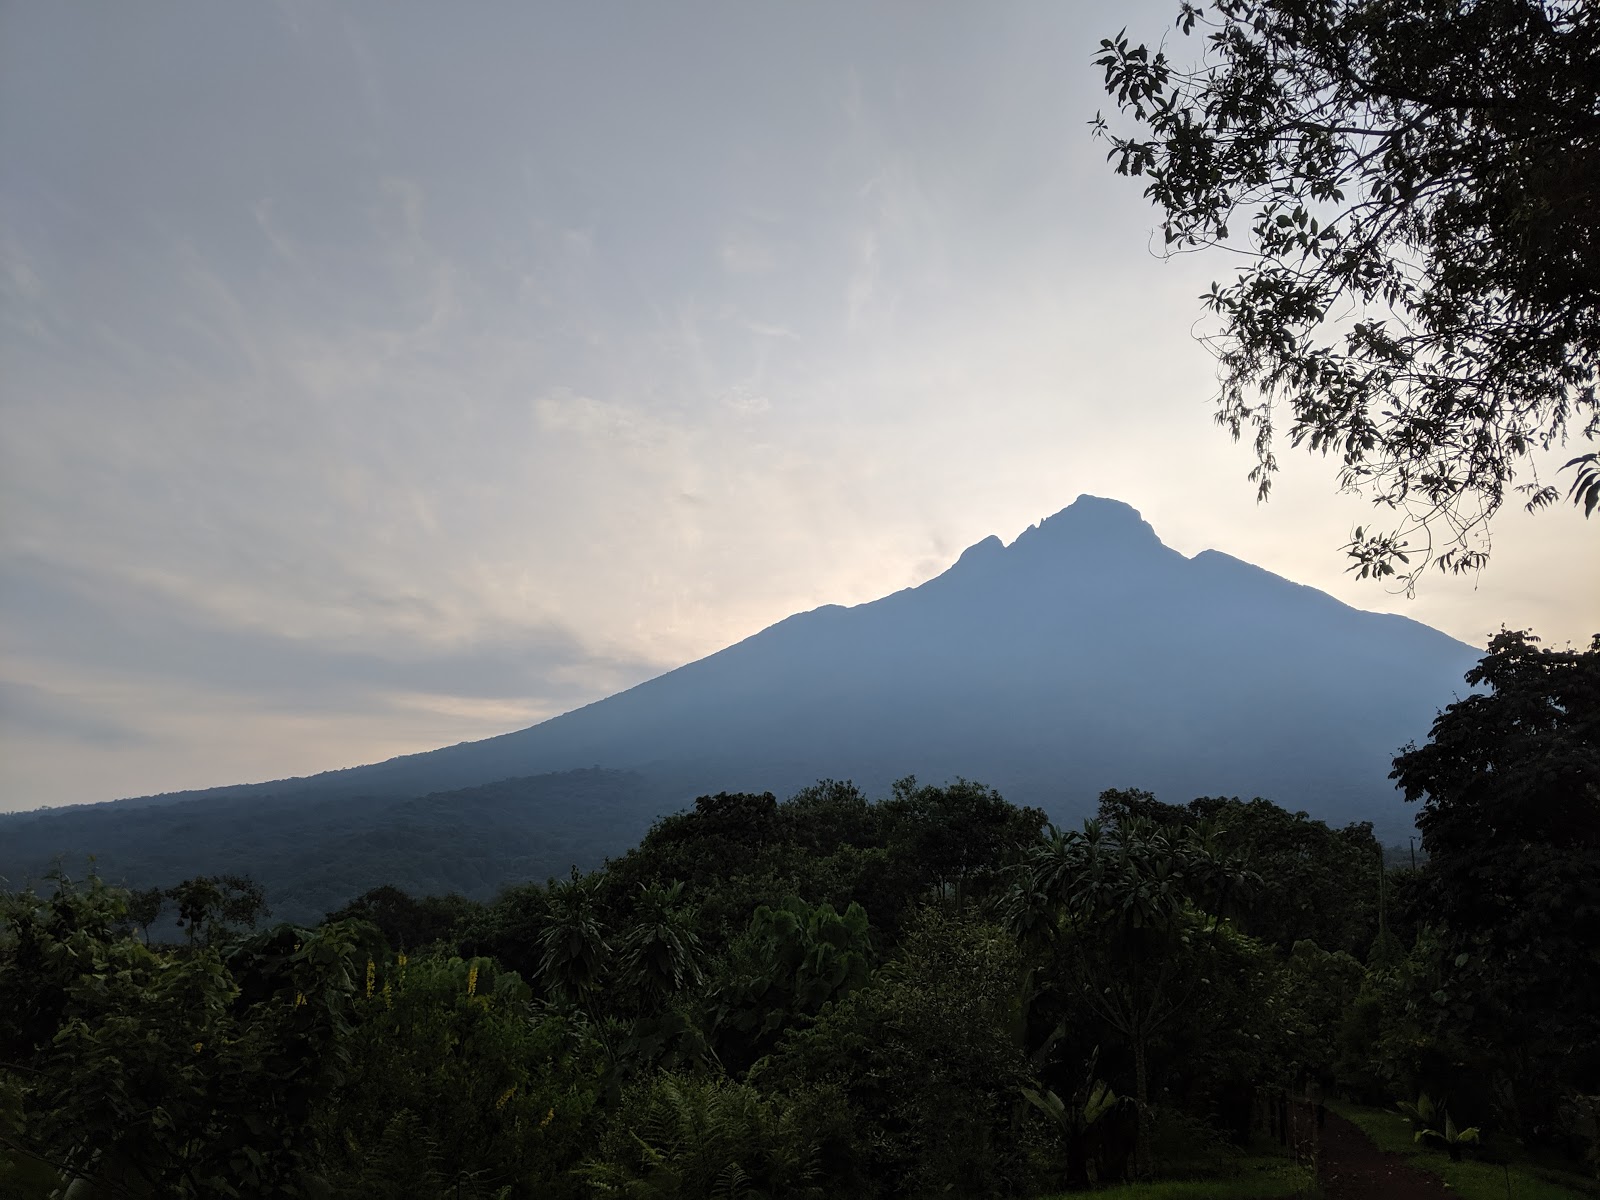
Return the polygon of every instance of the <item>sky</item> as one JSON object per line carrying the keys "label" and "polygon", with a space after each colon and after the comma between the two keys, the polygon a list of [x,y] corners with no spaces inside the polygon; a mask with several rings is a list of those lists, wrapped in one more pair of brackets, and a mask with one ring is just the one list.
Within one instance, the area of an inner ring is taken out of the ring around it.
{"label": "sky", "polygon": [[1579,513],[1501,513],[1489,568],[1475,578],[1426,577],[1414,599],[1350,577],[1338,548],[1371,510],[1336,491],[1333,464],[1289,450],[1271,502],[1256,503],[1249,452],[1212,423],[1216,379],[1197,296],[1232,265],[1218,253],[1161,260],[1156,216],[1135,182],[1113,175],[1087,123],[1105,104],[1091,55],[1119,27],[1153,40],[1170,25],[1171,4],[297,4],[5,5],[0,22],[0,811],[312,773],[505,732],[608,695],[822,603],[856,604],[928,579],[989,533],[1008,540],[1085,492],[1127,500],[1180,552],[1217,548],[1365,608],[1406,614],[1479,646],[1503,624],[1582,644],[1600,625],[1600,556]]}

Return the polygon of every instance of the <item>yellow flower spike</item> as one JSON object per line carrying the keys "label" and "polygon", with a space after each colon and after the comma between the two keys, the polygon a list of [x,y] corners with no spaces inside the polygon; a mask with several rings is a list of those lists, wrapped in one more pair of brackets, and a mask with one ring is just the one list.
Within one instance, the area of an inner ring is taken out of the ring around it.
{"label": "yellow flower spike", "polygon": [[496,1110],[502,1110],[512,1097],[516,1089],[514,1084],[503,1092],[497,1099],[495,1106]]}
{"label": "yellow flower spike", "polygon": [[196,1053],[203,1051],[203,1042],[197,1041],[193,1044],[193,1048]]}
{"label": "yellow flower spike", "polygon": [[370,1000],[374,993],[376,973],[375,962],[369,958],[366,969],[365,994],[367,999]]}
{"label": "yellow flower spike", "polygon": [[544,1128],[550,1124],[554,1117],[554,1108],[551,1106],[540,1123],[540,1129]]}
{"label": "yellow flower spike", "polygon": [[403,968],[407,965],[408,957],[403,951],[397,954],[396,959],[398,967]]}
{"label": "yellow flower spike", "polygon": [[302,992],[297,992],[294,1004],[296,1008],[306,1005],[306,998]]}
{"label": "yellow flower spike", "polygon": [[385,981],[382,990],[382,997],[386,1009],[392,1009],[391,987],[389,982]]}
{"label": "yellow flower spike", "polygon": [[469,970],[467,985],[467,996],[474,996],[479,972],[477,965],[473,965]]}

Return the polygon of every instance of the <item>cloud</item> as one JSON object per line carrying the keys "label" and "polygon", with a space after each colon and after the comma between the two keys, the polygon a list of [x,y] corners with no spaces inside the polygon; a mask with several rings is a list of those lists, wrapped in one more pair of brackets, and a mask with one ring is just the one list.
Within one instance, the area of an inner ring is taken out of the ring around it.
{"label": "cloud", "polygon": [[[979,9],[640,10],[623,39],[600,9],[508,9],[480,22],[419,8],[378,20],[284,2],[168,17],[41,6],[9,15],[0,61],[0,529],[0,662],[14,687],[3,766],[27,795],[90,799],[332,766],[485,734],[593,699],[821,603],[862,601],[924,578],[963,545],[1016,531],[1085,491],[1125,497],[1186,553],[1215,545],[1366,606],[1397,608],[1472,638],[1504,621],[1579,638],[1600,579],[1569,513],[1502,522],[1492,570],[1479,582],[1436,580],[1416,606],[1353,585],[1334,551],[1366,510],[1334,492],[1328,465],[1296,456],[1265,509],[1244,480],[1249,458],[1211,427],[1212,363],[1189,336],[1215,262],[1156,263],[1144,250],[1154,218],[1082,131],[1102,97],[1088,68],[1099,18],[1071,6],[1022,7],[1000,22]],[[1166,20],[1154,4],[1126,15],[1130,28]]]}
{"label": "cloud", "polygon": [[744,385],[736,385],[723,394],[722,401],[733,412],[746,416],[752,416],[768,412],[772,406],[769,398]]}
{"label": "cloud", "polygon": [[[371,623],[368,632],[299,634],[275,630],[264,613],[224,617],[228,605],[211,604],[134,577],[104,575],[29,557],[14,557],[6,563],[7,586],[0,594],[0,613],[8,630],[27,629],[28,638],[9,637],[5,643],[9,660],[45,664],[67,676],[87,674],[127,682],[154,680],[246,697],[263,706],[300,711],[345,711],[404,694],[413,708],[419,695],[530,703],[541,708],[560,707],[658,672],[662,664],[593,649],[562,624],[544,623],[453,636],[447,611],[420,598],[352,595],[352,601]],[[384,625],[431,630],[433,637],[396,638]]]}
{"label": "cloud", "polygon": [[782,325],[767,323],[743,317],[742,322],[744,328],[762,337],[786,339],[796,341],[800,341],[800,335],[792,329]]}
{"label": "cloud", "polygon": [[92,698],[60,692],[20,681],[0,678],[0,723],[10,735],[85,744],[94,747],[120,747],[149,740],[145,733],[114,716],[98,715]]}
{"label": "cloud", "polygon": [[718,248],[718,258],[724,270],[736,275],[768,273],[779,265],[779,257],[776,247],[763,238],[744,231],[734,231],[725,235]]}
{"label": "cloud", "polygon": [[645,448],[662,444],[672,434],[668,426],[643,412],[618,403],[599,400],[589,396],[575,394],[565,389],[559,389],[535,399],[534,408],[541,428],[549,432],[572,434],[582,439],[603,445],[624,445],[636,448]]}
{"label": "cloud", "polygon": [[880,250],[879,235],[875,230],[865,230],[856,236],[855,265],[849,279],[846,296],[846,308],[851,329],[860,327],[870,304],[874,301],[878,292]]}

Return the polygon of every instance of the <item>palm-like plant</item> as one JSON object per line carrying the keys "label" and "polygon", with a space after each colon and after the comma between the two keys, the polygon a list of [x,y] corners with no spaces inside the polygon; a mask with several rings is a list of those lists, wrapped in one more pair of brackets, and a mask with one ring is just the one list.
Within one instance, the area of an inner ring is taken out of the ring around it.
{"label": "palm-like plant", "polygon": [[1023,1097],[1061,1130],[1067,1142],[1068,1151],[1067,1186],[1073,1188],[1089,1186],[1085,1140],[1091,1127],[1117,1103],[1117,1096],[1105,1081],[1094,1078],[1097,1053],[1090,1061],[1083,1083],[1067,1101],[1051,1090],[1040,1092],[1027,1088],[1020,1089]]}
{"label": "palm-like plant", "polygon": [[596,914],[597,877],[579,877],[575,871],[571,879],[552,886],[550,893],[551,920],[539,938],[543,953],[540,965],[540,978],[550,993],[580,1004],[598,988],[611,951]]}
{"label": "palm-like plant", "polygon": [[1437,1103],[1424,1091],[1415,1104],[1400,1101],[1396,1108],[1412,1122],[1415,1142],[1441,1145],[1448,1153],[1452,1161],[1461,1161],[1464,1146],[1479,1144],[1480,1132],[1478,1127],[1458,1128],[1445,1107]]}
{"label": "palm-like plant", "polygon": [[1216,915],[1224,911],[1235,891],[1256,879],[1241,863],[1225,854],[1219,846],[1220,834],[1208,825],[1168,827],[1134,816],[1108,827],[1097,820],[1087,820],[1081,830],[1061,830],[1051,825],[1030,853],[1008,899],[1009,918],[1016,933],[1054,935],[1083,923],[1111,920],[1133,929],[1164,930],[1176,919],[1197,908]]}
{"label": "palm-like plant", "polygon": [[622,977],[636,987],[647,1006],[652,1006],[688,987],[697,986],[703,978],[701,945],[693,927],[691,911],[682,903],[683,883],[675,882],[669,886],[642,885],[636,920],[623,936],[618,947]]}
{"label": "palm-like plant", "polygon": [[1147,1051],[1158,1029],[1180,1011],[1188,996],[1180,982],[1180,966],[1219,925],[1219,917],[1234,891],[1254,880],[1244,866],[1218,849],[1218,835],[1210,827],[1168,827],[1143,817],[1130,817],[1108,824],[1087,820],[1081,831],[1050,828],[1024,864],[1009,898],[1010,922],[1018,937],[1046,946],[1058,965],[1060,981],[1128,1040],[1135,1064],[1135,1089],[1141,1117],[1141,1166],[1145,1168],[1149,1130]]}

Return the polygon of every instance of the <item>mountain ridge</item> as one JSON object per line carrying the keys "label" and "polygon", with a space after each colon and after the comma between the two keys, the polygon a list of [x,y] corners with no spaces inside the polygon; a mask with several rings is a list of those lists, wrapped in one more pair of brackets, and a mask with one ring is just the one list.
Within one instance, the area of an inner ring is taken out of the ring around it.
{"label": "mountain ridge", "polygon": [[821,778],[850,779],[876,797],[906,774],[936,783],[965,776],[1066,823],[1089,814],[1101,789],[1137,786],[1179,803],[1201,795],[1262,796],[1334,824],[1371,820],[1380,837],[1403,841],[1412,819],[1387,778],[1391,756],[1408,741],[1424,739],[1435,713],[1456,697],[1479,651],[1408,617],[1370,613],[1216,549],[1182,556],[1127,504],[1083,497],[1005,543],[992,536],[977,541],[932,579],[853,606],[827,604],[789,616],[729,646],[625,690],[522,730],[316,775],[0,816],[0,876],[17,882],[94,853],[102,876],[140,888],[219,871],[258,872],[279,914],[306,921],[379,881],[487,897],[504,884],[592,867],[628,848],[653,820],[715,791],[792,792]]}
{"label": "mountain ridge", "polygon": [[[822,775],[865,774],[868,786],[883,786],[885,774],[955,772],[1024,790],[1016,799],[1064,811],[1082,807],[1084,787],[1076,789],[1077,804],[1049,803],[1048,763],[1026,763],[1039,741],[1063,736],[1040,711],[1020,710],[997,722],[987,710],[1007,692],[1107,735],[1102,713],[1080,711],[1059,681],[1076,679],[1130,705],[1130,721],[1165,719],[1200,761],[1211,760],[1196,713],[1138,698],[1138,684],[1186,693],[1198,708],[1209,700],[1191,676],[1210,675],[1223,693],[1240,693],[1229,677],[1248,667],[1282,700],[1295,701],[1296,640],[1315,641],[1319,623],[1338,632],[1344,646],[1335,658],[1363,657],[1376,669],[1389,654],[1403,676],[1407,657],[1420,658],[1433,704],[1411,704],[1385,754],[1425,732],[1433,711],[1450,702],[1478,651],[1409,617],[1371,613],[1213,548],[1188,557],[1167,545],[1135,509],[1120,501],[1085,495],[1005,542],[992,534],[966,547],[948,568],[923,582],[853,606],[827,604],[786,617],[734,644],[609,696],[521,730],[313,775],[105,802],[129,808],[199,799],[294,794],[410,796],[598,765],[625,770],[701,764],[707,786],[791,787]],[[1160,748],[1128,763],[1120,784],[1170,787],[1186,778]],[[1315,808],[1320,791],[1350,799],[1350,786],[1325,787],[1331,766],[1324,761],[1309,784]],[[1269,770],[1259,786],[1228,789],[1267,794],[1294,778]],[[942,688],[972,697],[978,713],[934,697]],[[1354,807],[1367,811],[1397,808],[1391,792]],[[1160,677],[1163,654],[1180,667],[1178,683]],[[1298,697],[1303,707],[1317,664],[1308,662]],[[831,712],[853,706],[873,714],[836,720]],[[1248,653],[1252,642],[1264,639],[1277,656]],[[883,684],[896,672],[910,685],[900,693]],[[1311,705],[1324,722],[1339,706]],[[890,768],[875,761],[891,754],[907,759]],[[1234,771],[1229,781],[1247,784],[1251,773]],[[1086,773],[1107,779],[1111,763]],[[919,739],[907,721],[933,732]],[[895,721],[893,707],[915,711]],[[865,743],[881,735],[880,754]]]}

